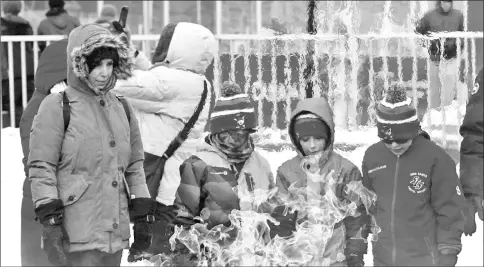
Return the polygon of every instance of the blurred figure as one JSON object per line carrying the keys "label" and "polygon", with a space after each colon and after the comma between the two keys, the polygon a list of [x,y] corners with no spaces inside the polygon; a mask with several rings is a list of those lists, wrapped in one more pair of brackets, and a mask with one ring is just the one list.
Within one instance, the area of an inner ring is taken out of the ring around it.
{"label": "blurred figure", "polygon": [[[32,27],[28,21],[18,15],[21,11],[22,7],[21,1],[3,1],[3,11],[5,16],[1,18],[1,35],[32,35],[33,33]],[[22,115],[22,86],[21,55],[21,46],[20,42],[13,42],[13,62],[14,84],[15,126],[18,126]],[[9,79],[8,70],[8,43],[3,41],[1,48],[2,64],[2,100],[3,110],[9,111],[10,105]],[[25,42],[27,93],[27,100],[30,98],[34,90],[34,76],[33,53],[33,47],[32,42]]]}
{"label": "blurred figure", "polygon": [[105,4],[102,9],[101,11],[101,15],[100,16],[94,23],[98,24],[104,27],[113,31],[112,26],[112,22],[116,20],[117,18],[117,10],[115,6],[110,4]]}
{"label": "blurred figure", "polygon": [[473,90],[469,98],[463,122],[460,128],[460,133],[463,138],[460,150],[460,179],[462,186],[464,195],[467,199],[468,207],[466,211],[466,219],[465,235],[471,235],[476,232],[475,214],[478,213],[480,220],[483,220],[483,157],[483,136],[484,132],[483,113],[483,85],[484,75],[482,67],[475,81]]}
{"label": "blurred figure", "polygon": [[[24,157],[22,161],[24,165],[25,177],[23,188],[23,194],[21,210],[21,266],[49,266],[51,265],[41,247],[42,226],[35,220],[34,206],[32,201],[31,184],[28,178],[28,167],[27,163],[29,154],[30,131],[34,118],[38,111],[40,105],[47,95],[61,91],[67,87],[67,58],[66,54],[67,42],[67,38],[50,44],[40,58],[37,70],[35,82],[36,88],[22,115],[19,126],[20,130],[21,142]],[[58,120],[63,120],[59,115]]]}
{"label": "blurred figure", "polygon": [[[68,38],[69,33],[75,28],[80,25],[78,18],[69,15],[64,8],[65,3],[64,0],[48,0],[50,9],[46,12],[46,19],[42,20],[39,25],[37,31],[37,35],[63,35]],[[39,42],[40,51],[44,51],[46,44],[45,42]]]}
{"label": "blurred figure", "polygon": [[[443,103],[443,107],[449,105],[455,97],[458,79],[460,62],[456,61],[457,53],[457,46],[455,38],[446,38],[444,45],[444,51],[442,51],[441,40],[432,40],[428,49],[430,56],[431,63],[428,69],[429,80],[430,86],[428,96],[428,100],[429,108],[439,108]],[[453,1],[436,1],[436,7],[432,10],[426,13],[422,19],[417,23],[416,32],[422,34],[427,35],[431,33],[463,31],[464,27],[463,15],[462,12],[453,8]],[[461,49],[465,46],[462,40]]]}

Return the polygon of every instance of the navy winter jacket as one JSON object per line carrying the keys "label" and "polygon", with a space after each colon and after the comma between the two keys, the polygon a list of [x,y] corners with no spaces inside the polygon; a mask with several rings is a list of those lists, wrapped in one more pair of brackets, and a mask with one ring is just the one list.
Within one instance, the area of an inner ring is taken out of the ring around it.
{"label": "navy winter jacket", "polygon": [[465,205],[465,200],[456,171],[456,165],[450,156],[440,147],[426,137],[419,135],[405,153],[397,158],[381,141],[369,147],[365,153],[362,168],[364,185],[377,194],[377,204],[374,214],[377,225],[382,228],[377,241],[373,243],[374,265],[395,266],[429,266],[437,264],[439,251],[448,248],[455,249],[458,254],[461,249],[461,237],[464,227],[464,216],[462,212]]}
{"label": "navy winter jacket", "polygon": [[483,82],[484,76],[482,67],[476,79],[476,81],[473,90],[468,102],[463,122],[460,128],[460,133],[463,138],[460,150],[460,177],[464,195],[469,196],[471,195],[483,197],[483,168],[484,162],[483,153],[483,137],[484,131],[483,118],[484,114],[483,107]]}

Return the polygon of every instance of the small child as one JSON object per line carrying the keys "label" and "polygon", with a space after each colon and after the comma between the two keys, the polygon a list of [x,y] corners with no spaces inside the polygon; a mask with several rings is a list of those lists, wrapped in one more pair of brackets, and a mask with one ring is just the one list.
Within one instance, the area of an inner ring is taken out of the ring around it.
{"label": "small child", "polygon": [[[290,194],[293,189],[289,188],[293,185],[310,198],[314,195],[318,198],[322,196],[320,204],[330,206],[334,203],[351,203],[351,199],[347,193],[346,185],[351,182],[361,181],[361,172],[352,162],[333,151],[333,144],[335,137],[333,113],[326,99],[322,98],[303,99],[297,106],[293,112],[289,126],[289,133],[291,140],[297,151],[298,155],[282,164],[278,169],[276,183],[278,190],[278,194]],[[370,221],[364,205],[357,205],[357,213],[353,217],[343,213],[343,219],[332,226],[332,232],[323,249],[321,255],[317,255],[323,262],[329,260],[328,265],[333,266],[364,266],[363,258],[367,251],[367,242],[363,239],[367,236],[367,232]],[[271,215],[281,223],[277,226],[271,224],[271,237],[278,235],[282,237],[291,236],[296,230],[296,222],[300,225],[307,225],[307,220],[318,216],[311,211],[307,213],[307,217],[300,216],[301,210],[283,215],[280,206],[275,208]],[[333,194],[339,199],[337,201],[323,197],[328,195],[326,189],[333,173],[337,179]],[[322,180],[313,180],[312,175],[327,177]],[[326,215],[327,219],[324,223],[328,223],[331,217]]]}
{"label": "small child", "polygon": [[377,225],[382,228],[377,241],[373,242],[374,266],[456,266],[457,256],[461,250],[461,238],[465,221],[463,214],[465,202],[454,161],[443,149],[430,140],[429,135],[421,129],[414,106],[403,88],[396,85],[388,90],[386,97],[377,105],[377,121],[378,135],[381,141],[369,147],[365,153],[362,166],[364,186],[375,192],[377,196],[375,215]]}

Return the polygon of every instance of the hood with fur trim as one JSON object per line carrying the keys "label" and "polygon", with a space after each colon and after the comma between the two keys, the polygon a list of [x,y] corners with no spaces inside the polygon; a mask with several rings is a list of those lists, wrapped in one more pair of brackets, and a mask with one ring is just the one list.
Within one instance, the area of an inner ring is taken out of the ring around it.
{"label": "hood with fur trim", "polygon": [[[69,86],[87,93],[92,93],[96,95],[101,95],[113,88],[118,79],[124,80],[132,76],[132,72],[134,68],[134,53],[122,40],[123,35],[113,35],[108,29],[96,24],[86,24],[76,28],[70,33],[67,48],[67,78]],[[93,50],[100,47],[111,47],[116,49],[118,53],[119,59],[118,65],[113,69],[113,73],[107,86],[103,91],[99,91],[91,86],[88,80],[89,71],[86,60],[87,56],[91,54]]]}
{"label": "hood with fur trim", "polygon": [[206,70],[211,63],[217,51],[217,42],[212,32],[203,26],[198,24],[183,22],[177,24],[169,46],[167,56],[165,60],[168,64],[170,68],[175,68],[193,71],[198,74],[204,75]]}

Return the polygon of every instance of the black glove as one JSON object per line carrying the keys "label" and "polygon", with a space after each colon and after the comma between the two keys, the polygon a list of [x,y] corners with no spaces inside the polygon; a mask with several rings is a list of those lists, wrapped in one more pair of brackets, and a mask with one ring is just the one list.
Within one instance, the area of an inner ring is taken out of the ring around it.
{"label": "black glove", "polygon": [[43,227],[42,239],[43,249],[51,263],[56,266],[64,266],[68,265],[68,260],[63,247],[63,242],[69,242],[68,236],[63,226],[62,226],[64,211],[64,206],[61,200],[57,199],[51,202],[38,206],[35,210],[36,215]]}
{"label": "black glove", "polygon": [[284,217],[283,213],[285,206],[277,206],[271,214],[273,218],[281,223],[277,226],[269,221],[268,224],[271,230],[270,232],[271,239],[275,237],[276,234],[282,237],[287,237],[293,234],[296,230],[297,210],[293,213],[288,213]]}
{"label": "black glove", "polygon": [[346,242],[346,245],[344,253],[345,253],[346,261],[348,266],[364,266],[364,259],[363,255],[366,254],[368,245],[363,239],[353,239],[349,238]]}
{"label": "black glove", "polygon": [[130,210],[130,214],[131,220],[134,224],[133,228],[134,234],[134,241],[129,250],[128,262],[132,262],[140,260],[146,257],[147,251],[150,247],[152,242],[153,233],[152,226],[155,220],[154,213],[155,204],[155,200],[148,198],[136,198],[131,201]]}
{"label": "black glove", "polygon": [[472,236],[476,231],[477,225],[476,227],[475,217],[476,211],[475,207],[472,202],[472,199],[468,198],[467,197],[467,201],[466,206],[464,210],[465,218],[465,223],[464,232],[465,236]]}
{"label": "black glove", "polygon": [[455,266],[457,262],[457,255],[455,254],[443,254],[439,253],[438,266]]}
{"label": "black glove", "polygon": [[350,255],[346,257],[346,262],[348,267],[362,267],[364,266],[364,262],[363,255],[353,254]]}
{"label": "black glove", "polygon": [[149,250],[150,253],[154,255],[164,253],[168,256],[171,252],[171,247],[169,243],[169,238],[174,234],[173,226],[173,222],[177,214],[175,206],[167,206],[161,203],[155,202],[155,222],[153,226],[153,232],[154,234],[151,248]]}

